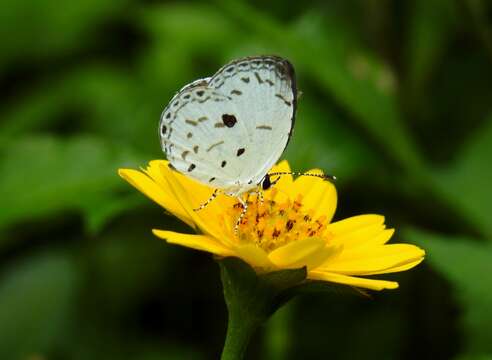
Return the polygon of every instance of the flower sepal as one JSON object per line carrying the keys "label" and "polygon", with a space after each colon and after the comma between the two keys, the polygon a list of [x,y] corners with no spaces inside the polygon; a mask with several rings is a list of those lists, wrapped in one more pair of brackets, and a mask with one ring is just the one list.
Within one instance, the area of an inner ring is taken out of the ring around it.
{"label": "flower sepal", "polygon": [[228,308],[234,309],[238,306],[246,318],[246,312],[251,311],[251,315],[255,314],[267,317],[274,313],[285,301],[285,291],[301,285],[306,279],[307,275],[307,271],[306,267],[295,269],[288,269],[259,274],[248,264],[242,260],[236,257],[225,257],[227,258],[217,259],[221,269],[221,277],[223,285],[224,296],[226,300]]}
{"label": "flower sepal", "polygon": [[224,295],[229,315],[226,341],[221,359],[242,359],[250,338],[256,329],[260,326],[281,306],[296,294],[288,290],[303,283],[307,276],[307,268],[281,270],[263,274],[257,274],[253,268],[241,259],[234,257],[228,257],[217,260],[220,266]]}

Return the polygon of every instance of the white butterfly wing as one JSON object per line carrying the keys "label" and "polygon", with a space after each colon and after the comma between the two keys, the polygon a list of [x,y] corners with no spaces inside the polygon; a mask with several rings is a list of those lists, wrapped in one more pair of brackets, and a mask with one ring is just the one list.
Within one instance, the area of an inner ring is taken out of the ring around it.
{"label": "white butterfly wing", "polygon": [[281,155],[289,139],[295,118],[296,101],[295,75],[292,67],[288,61],[274,56],[262,56],[236,60],[221,68],[213,77],[193,82],[181,90],[172,100],[161,116],[160,131],[161,143],[172,166],[182,173],[210,186],[239,193],[246,191],[256,186]]}
{"label": "white butterfly wing", "polygon": [[[221,118],[224,111],[233,112],[233,105],[229,99],[216,91],[208,87],[206,83],[199,83],[193,86],[188,86],[175,96],[162,116],[160,129],[161,137],[161,144],[171,165],[180,172],[210,186],[223,189],[230,187],[234,182],[232,167],[226,169],[227,161],[230,157],[227,152],[231,142],[225,140],[226,134],[222,131],[225,126]],[[241,136],[240,132],[236,131],[231,136]]]}

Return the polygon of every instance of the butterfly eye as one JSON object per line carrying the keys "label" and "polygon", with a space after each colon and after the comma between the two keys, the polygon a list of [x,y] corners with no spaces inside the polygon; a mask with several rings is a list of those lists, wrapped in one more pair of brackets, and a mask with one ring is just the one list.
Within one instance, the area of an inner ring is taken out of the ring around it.
{"label": "butterfly eye", "polygon": [[270,180],[270,176],[267,174],[266,174],[261,183],[262,189],[264,190],[268,190],[271,186],[272,185]]}

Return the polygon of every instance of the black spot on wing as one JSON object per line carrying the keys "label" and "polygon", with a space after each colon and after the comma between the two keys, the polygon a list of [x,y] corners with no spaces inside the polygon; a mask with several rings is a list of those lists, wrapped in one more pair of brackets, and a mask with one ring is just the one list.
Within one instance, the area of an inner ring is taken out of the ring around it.
{"label": "black spot on wing", "polygon": [[249,83],[250,80],[249,77],[242,77],[241,80],[245,83]]}
{"label": "black spot on wing", "polygon": [[236,124],[237,120],[235,116],[233,115],[227,114],[223,114],[222,116],[222,120],[225,126],[226,126],[229,128],[231,128]]}
{"label": "black spot on wing", "polygon": [[190,172],[197,167],[196,166],[195,164],[191,164],[188,168],[187,171]]}
{"label": "black spot on wing", "polygon": [[238,149],[236,154],[238,157],[242,155],[245,151],[245,149],[243,148],[239,148],[241,149]]}
{"label": "black spot on wing", "polygon": [[161,128],[161,134],[164,135],[165,135],[167,131],[167,127],[163,124]]}
{"label": "black spot on wing", "polygon": [[199,149],[199,146],[197,145],[196,144],[193,148],[194,153],[197,154]]}
{"label": "black spot on wing", "polygon": [[223,169],[226,165],[227,163],[224,159],[221,164],[221,166]]}

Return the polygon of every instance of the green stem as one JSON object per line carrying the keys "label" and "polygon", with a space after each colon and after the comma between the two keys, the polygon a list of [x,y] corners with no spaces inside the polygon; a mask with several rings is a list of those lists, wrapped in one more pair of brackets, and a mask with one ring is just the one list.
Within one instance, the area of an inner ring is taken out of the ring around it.
{"label": "green stem", "polygon": [[253,269],[239,259],[227,258],[220,262],[224,296],[228,311],[228,322],[226,339],[221,359],[224,360],[230,360],[243,359],[245,355],[250,339],[256,330],[270,315],[274,293],[267,287],[262,284]]}
{"label": "green stem", "polygon": [[254,269],[238,258],[231,257],[218,260],[221,270],[221,276],[225,301],[227,306],[229,316],[226,339],[221,358],[223,360],[240,360],[244,358],[250,340],[255,331],[281,306],[291,297],[283,295],[286,290],[303,282],[306,277],[306,268],[283,270],[261,275],[257,275]]}
{"label": "green stem", "polygon": [[225,344],[222,353],[221,360],[239,360],[244,358],[246,353],[249,342],[256,329],[267,319],[249,319],[234,313],[229,312],[229,316]]}

